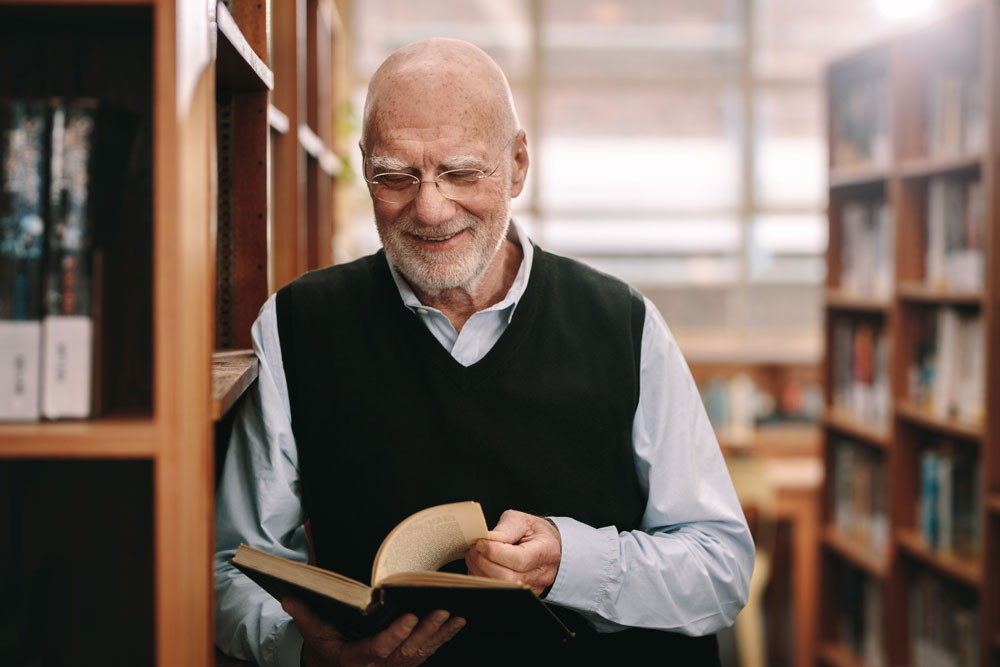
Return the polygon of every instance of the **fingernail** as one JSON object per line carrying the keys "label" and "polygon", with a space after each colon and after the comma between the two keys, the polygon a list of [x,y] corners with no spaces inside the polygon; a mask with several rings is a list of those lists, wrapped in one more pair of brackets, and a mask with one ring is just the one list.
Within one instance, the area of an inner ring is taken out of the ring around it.
{"label": "fingernail", "polygon": [[431,616],[431,621],[437,625],[441,625],[446,622],[450,615],[447,611],[441,610],[436,610]]}
{"label": "fingernail", "polygon": [[475,543],[475,549],[481,553],[485,553],[486,549],[486,545],[484,541],[481,540]]}
{"label": "fingernail", "polygon": [[412,616],[404,618],[403,625],[403,629],[407,632],[411,632],[417,624],[417,618]]}

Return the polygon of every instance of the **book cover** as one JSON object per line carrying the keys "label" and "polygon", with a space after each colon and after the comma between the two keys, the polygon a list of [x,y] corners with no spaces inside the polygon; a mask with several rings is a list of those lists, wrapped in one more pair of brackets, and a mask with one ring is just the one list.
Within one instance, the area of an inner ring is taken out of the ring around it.
{"label": "book cover", "polygon": [[92,199],[94,183],[94,150],[98,108],[97,100],[54,100],[51,104],[51,141],[49,179],[49,222],[46,234],[47,249],[44,312],[42,327],[42,414],[48,418],[82,418],[90,416],[91,398],[93,327],[91,304],[91,254],[93,227]]}
{"label": "book cover", "polygon": [[461,559],[472,544],[488,535],[480,504],[470,501],[427,508],[405,519],[390,532],[378,550],[373,563],[371,586],[333,572],[241,545],[230,562],[279,601],[289,594],[307,603],[315,612],[350,636],[369,636],[386,627],[403,613],[413,613],[421,617],[437,609],[444,609],[468,622],[462,632],[489,635],[550,637],[558,641],[573,635],[553,612],[524,584],[436,570],[449,562]]}
{"label": "book cover", "polygon": [[40,417],[40,330],[43,241],[45,226],[46,159],[47,141],[45,104],[32,100],[0,100],[0,172],[3,176],[0,191],[0,420],[34,421]]}

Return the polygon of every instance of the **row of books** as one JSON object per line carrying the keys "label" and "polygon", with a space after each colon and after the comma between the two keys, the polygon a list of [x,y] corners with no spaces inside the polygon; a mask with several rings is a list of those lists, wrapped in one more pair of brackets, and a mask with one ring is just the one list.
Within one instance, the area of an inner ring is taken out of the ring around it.
{"label": "row of books", "polygon": [[889,531],[887,483],[885,458],[879,451],[847,439],[841,439],[834,444],[832,473],[833,507],[833,519],[837,528],[857,542],[865,544],[875,553],[882,553],[888,545]]}
{"label": "row of books", "polygon": [[928,156],[944,156],[973,153],[984,149],[986,134],[982,77],[977,69],[942,68],[928,77],[925,90],[926,105],[925,126],[925,149]]}
{"label": "row of books", "polygon": [[893,288],[894,246],[894,235],[891,209],[884,197],[850,200],[844,202],[841,212],[841,226],[842,234],[840,287],[850,293],[878,298],[889,298]]}
{"label": "row of books", "polygon": [[818,383],[801,381],[796,378],[790,378],[779,386],[777,395],[762,387],[747,373],[736,373],[728,376],[716,376],[700,384],[699,389],[709,418],[715,428],[736,435],[749,432],[756,427],[765,424],[790,423],[816,423],[822,414],[823,404],[822,390]]}
{"label": "row of books", "polygon": [[981,180],[977,177],[971,179],[952,176],[938,176],[928,180],[926,196],[926,237],[925,280],[927,285],[936,289],[955,291],[977,291],[982,289],[984,276],[984,253],[985,221],[984,194]]}
{"label": "row of books", "polygon": [[974,600],[964,598],[960,590],[926,571],[921,571],[910,583],[909,597],[910,647],[910,663],[915,667],[974,667],[980,664],[979,655],[979,619]]}
{"label": "row of books", "polygon": [[985,350],[982,318],[978,311],[967,311],[952,307],[941,306],[924,310],[914,321],[913,356],[909,371],[909,397],[919,407],[940,418],[952,418],[978,425],[984,420],[985,370]]}
{"label": "row of books", "polygon": [[136,120],[127,112],[106,109],[93,99],[7,99],[0,101],[0,277],[0,420],[36,420],[43,416],[49,418],[85,417],[91,414],[94,344],[93,301],[95,220],[109,214],[107,192],[121,191]]}
{"label": "row of books", "polygon": [[831,401],[834,410],[844,413],[857,420],[877,425],[888,424],[892,412],[888,365],[887,339],[884,327],[871,321],[840,317],[833,322],[831,357],[832,391]]}
{"label": "row of books", "polygon": [[966,558],[975,558],[981,551],[981,534],[979,512],[981,494],[979,469],[975,452],[952,443],[942,441],[924,449],[919,458],[918,503],[918,526],[924,540],[932,549]]}
{"label": "row of books", "polygon": [[848,647],[869,667],[884,667],[888,664],[883,631],[883,593],[881,583],[862,572],[850,567],[842,566],[836,580],[841,597],[837,618],[837,629],[840,642]]}
{"label": "row of books", "polygon": [[833,130],[833,144],[831,148],[834,166],[841,167],[888,164],[891,152],[888,79],[883,71],[873,76],[857,78],[841,83],[832,98]]}

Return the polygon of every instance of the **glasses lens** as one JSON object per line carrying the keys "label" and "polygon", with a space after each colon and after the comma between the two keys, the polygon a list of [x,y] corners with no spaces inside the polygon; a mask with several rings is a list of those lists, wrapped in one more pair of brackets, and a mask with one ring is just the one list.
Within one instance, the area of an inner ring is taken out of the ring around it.
{"label": "glasses lens", "polygon": [[419,179],[414,176],[407,174],[390,172],[376,175],[371,180],[373,195],[380,200],[393,203],[404,203],[413,199],[419,187]]}
{"label": "glasses lens", "polygon": [[460,200],[472,198],[476,192],[485,175],[482,171],[473,169],[464,169],[445,172],[439,175],[437,182],[439,190],[444,197],[455,200]]}

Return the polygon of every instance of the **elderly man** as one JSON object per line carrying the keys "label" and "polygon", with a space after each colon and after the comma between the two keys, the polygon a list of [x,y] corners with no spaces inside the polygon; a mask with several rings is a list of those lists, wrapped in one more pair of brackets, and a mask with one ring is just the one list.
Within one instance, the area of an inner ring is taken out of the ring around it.
{"label": "elderly man", "polygon": [[[273,665],[535,664],[717,664],[715,631],[730,624],[746,600],[754,546],[690,374],[663,319],[652,304],[622,282],[535,246],[509,215],[510,202],[524,187],[529,161],[525,131],[520,128],[507,82],[497,65],[481,50],[462,41],[434,39],[406,46],[390,56],[370,79],[361,146],[382,252],[302,276],[266,302],[252,331],[260,364],[259,381],[239,412],[217,499],[217,641],[225,652]],[[477,499],[495,529],[465,556],[469,573],[529,583],[578,635],[565,644],[460,633],[465,621],[441,610],[421,619],[407,613],[376,636],[350,641],[294,599],[280,605],[226,562],[240,542],[303,561],[313,552],[318,565],[364,581],[380,539],[402,518],[429,505]],[[302,527],[309,519],[311,543]]]}

